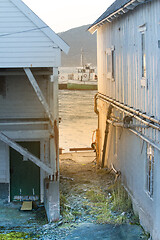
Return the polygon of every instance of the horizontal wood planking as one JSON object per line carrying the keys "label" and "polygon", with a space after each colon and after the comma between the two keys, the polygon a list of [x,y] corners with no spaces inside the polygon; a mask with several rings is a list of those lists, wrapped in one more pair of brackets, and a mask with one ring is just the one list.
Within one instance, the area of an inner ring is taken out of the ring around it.
{"label": "horizontal wood planking", "polygon": [[6,0],[6,2],[0,0],[0,62],[0,68],[11,67],[43,67],[60,66],[60,51],[57,50],[58,46],[40,29],[48,27],[42,21],[42,26],[38,26],[33,23],[19,8],[10,1]]}
{"label": "horizontal wood planking", "polygon": [[[29,81],[26,76],[14,76],[10,77],[6,77],[6,97],[4,97],[0,95],[0,117],[1,119],[8,118],[43,118],[46,116],[45,112],[34,91]],[[42,91],[48,102],[49,102],[49,87],[50,81],[49,83],[47,76],[45,80],[42,76],[37,76],[36,79],[38,79],[38,83]],[[25,89],[25,91],[22,90]]]}

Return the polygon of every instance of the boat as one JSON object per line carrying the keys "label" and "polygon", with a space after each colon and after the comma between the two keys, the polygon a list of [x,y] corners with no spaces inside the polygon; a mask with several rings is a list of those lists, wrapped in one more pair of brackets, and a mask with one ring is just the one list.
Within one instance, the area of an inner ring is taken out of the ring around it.
{"label": "boat", "polygon": [[81,67],[71,68],[63,68],[63,70],[60,69],[59,80],[59,89],[79,90],[97,90],[97,79],[98,81],[97,75],[97,71],[96,67],[92,67],[90,63],[84,64],[83,57],[83,51],[81,51]]}

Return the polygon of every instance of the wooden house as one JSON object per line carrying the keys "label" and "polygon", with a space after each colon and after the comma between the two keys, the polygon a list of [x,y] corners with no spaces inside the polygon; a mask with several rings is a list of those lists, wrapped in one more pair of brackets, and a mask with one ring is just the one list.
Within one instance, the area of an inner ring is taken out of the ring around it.
{"label": "wooden house", "polygon": [[97,30],[98,78],[98,93],[95,98],[95,110],[99,117],[98,126],[98,131],[99,135],[98,142],[98,160],[101,167],[106,166],[111,169],[115,169],[121,172],[121,179],[128,192],[132,198],[135,211],[139,214],[140,221],[146,230],[150,232],[153,239],[160,240],[160,206],[159,202],[160,190],[160,96],[160,17],[160,0],[117,0],[90,26],[89,30],[92,34]]}
{"label": "wooden house", "polygon": [[58,110],[58,68],[61,63],[61,51],[68,53],[69,49],[68,45],[57,35],[35,14],[20,0],[0,0],[0,98],[0,199],[10,201],[35,200],[45,202],[48,218],[51,222],[59,217],[59,196],[58,185],[59,181],[58,148],[58,127],[59,123]]}

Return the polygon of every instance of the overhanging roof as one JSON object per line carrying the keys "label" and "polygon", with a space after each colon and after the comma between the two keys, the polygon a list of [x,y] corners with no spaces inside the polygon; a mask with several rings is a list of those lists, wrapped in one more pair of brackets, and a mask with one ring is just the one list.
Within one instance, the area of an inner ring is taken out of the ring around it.
{"label": "overhanging roof", "polygon": [[10,0],[13,4],[23,12],[36,26],[43,32],[56,44],[57,44],[60,49],[67,54],[69,51],[69,47],[54,31],[38,17],[25,3],[20,0]]}
{"label": "overhanging roof", "polygon": [[94,33],[100,25],[102,25],[107,22],[111,22],[116,18],[132,10],[136,7],[141,4],[148,2],[153,0],[116,0],[99,18],[90,26],[88,30],[92,33]]}

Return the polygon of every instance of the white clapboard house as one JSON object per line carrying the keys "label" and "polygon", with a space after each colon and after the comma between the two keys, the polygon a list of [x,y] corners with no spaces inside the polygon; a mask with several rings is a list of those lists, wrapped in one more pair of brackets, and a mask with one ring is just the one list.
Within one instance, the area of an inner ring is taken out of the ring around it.
{"label": "white clapboard house", "polygon": [[20,0],[0,0],[0,200],[17,201],[29,200],[45,202],[48,218],[51,221],[57,219],[59,215],[59,194],[58,187],[59,177],[58,154],[58,126],[59,122],[58,111],[58,68],[61,63],[61,51],[68,52],[69,48],[67,44],[57,35],[36,15]]}
{"label": "white clapboard house", "polygon": [[99,133],[98,152],[99,156],[98,160],[101,165],[121,172],[121,177],[122,181],[132,198],[135,211],[137,211],[139,215],[141,223],[151,234],[154,240],[160,240],[160,0],[117,0],[90,26],[89,30],[92,34],[97,30],[98,66],[98,93],[95,99],[95,110],[99,117],[98,126]]}

